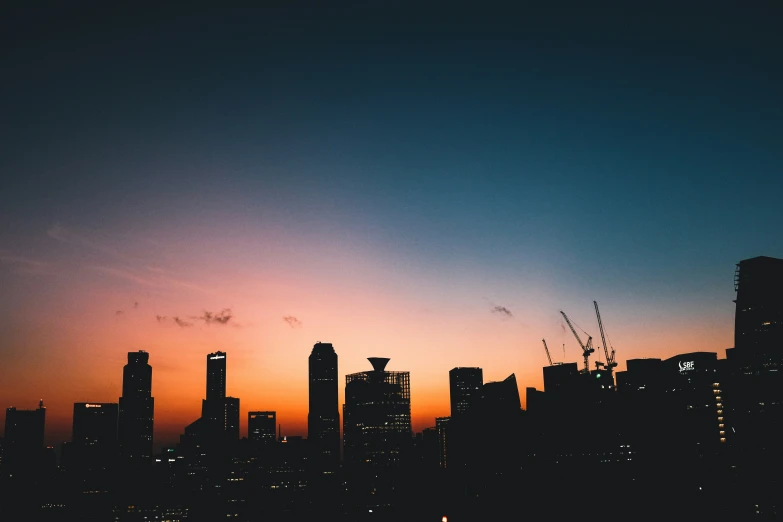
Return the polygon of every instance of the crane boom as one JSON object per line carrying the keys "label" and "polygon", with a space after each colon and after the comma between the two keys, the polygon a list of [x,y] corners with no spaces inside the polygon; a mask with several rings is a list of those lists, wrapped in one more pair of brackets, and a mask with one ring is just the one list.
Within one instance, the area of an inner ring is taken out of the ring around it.
{"label": "crane boom", "polygon": [[615,361],[615,352],[613,347],[610,354],[608,349],[603,326],[598,306],[596,301],[594,301],[594,305],[596,313],[597,319],[598,324],[601,336],[603,347],[606,358],[606,367],[610,370],[618,365]]}
{"label": "crane boom", "polygon": [[543,344],[546,352],[547,357],[549,361],[550,366],[553,366],[553,364],[551,356],[547,345],[545,339],[542,339]]}
{"label": "crane boom", "polygon": [[592,337],[588,333],[588,338],[587,343],[583,343],[567,315],[561,310],[560,312],[563,317],[574,335],[583,351],[584,365],[583,373],[589,373],[589,355],[595,351],[592,345]]}

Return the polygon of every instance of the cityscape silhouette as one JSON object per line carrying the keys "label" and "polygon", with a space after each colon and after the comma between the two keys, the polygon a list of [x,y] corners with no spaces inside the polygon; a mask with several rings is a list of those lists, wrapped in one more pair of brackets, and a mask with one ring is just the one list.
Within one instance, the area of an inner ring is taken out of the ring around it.
{"label": "cityscape silhouette", "polygon": [[183,5],[135,6],[12,2],[0,8],[0,174],[0,383],[0,521],[371,521],[462,522],[594,518],[744,521],[783,519],[783,205],[783,146],[783,8],[772,1],[745,7],[696,3],[546,5],[260,2],[253,6]]}

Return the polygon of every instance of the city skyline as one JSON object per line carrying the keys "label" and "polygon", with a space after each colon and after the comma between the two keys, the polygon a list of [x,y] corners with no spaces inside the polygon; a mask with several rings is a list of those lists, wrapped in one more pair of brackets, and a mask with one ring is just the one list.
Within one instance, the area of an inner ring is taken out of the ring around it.
{"label": "city skyline", "polygon": [[548,362],[540,339],[546,339],[553,361],[581,363],[581,351],[559,311],[598,341],[594,300],[622,371],[628,359],[707,351],[722,357],[734,343],[734,264],[759,255],[783,258],[777,228],[783,223],[780,124],[783,71],[776,49],[782,47],[779,10],[669,9],[626,10],[534,9],[513,12],[416,10],[379,9],[274,9],[141,13],[106,8],[89,12],[2,8],[3,71],[0,169],[10,180],[0,193],[0,417],[7,407],[30,409],[45,400],[47,443],[69,440],[74,402],[116,403],[122,394],[122,368],[130,351],[151,354],[155,447],[176,442],[183,429],[202,414],[205,353],[228,353],[226,395],[241,398],[240,433],[246,434],[248,411],[275,411],[285,433],[307,435],[308,355],[317,340],[333,343],[339,357],[339,404],[344,404],[343,376],[366,370],[366,357],[383,356],[411,375],[411,421],[417,433],[450,413],[448,370],[457,367],[482,367],[485,382],[500,382],[513,373],[520,387],[544,387],[541,369]]}
{"label": "city skyline", "polygon": [[[545,381],[544,373],[552,364],[544,364],[540,368],[540,379],[534,383],[517,383],[514,372],[502,378],[483,380],[482,375],[485,368],[475,367],[455,366],[445,372],[448,385],[445,398],[447,411],[430,417],[411,420],[412,433],[420,433],[429,428],[434,428],[436,424],[436,419],[455,416],[454,407],[460,400],[464,400],[463,384],[455,384],[454,375],[466,374],[462,379],[475,380],[481,387],[481,382],[495,384],[506,381],[513,376],[518,389],[522,409],[527,409],[525,388],[537,388],[543,390]],[[218,399],[227,398],[226,391],[229,372],[227,363],[231,360],[226,352],[220,350],[206,354],[205,370],[206,382],[206,396]],[[314,376],[328,376],[331,370],[327,369],[325,374],[322,369],[313,374],[313,357],[317,353],[322,361],[325,348],[335,360],[327,364],[327,368],[338,366],[339,352],[334,348],[333,343],[325,343],[318,341],[314,345],[309,355],[309,365],[311,374],[309,379],[308,394],[311,408],[315,407],[315,411],[320,412],[324,411],[324,406],[312,402],[313,397],[311,389]],[[250,438],[251,432],[248,422],[250,414],[259,412],[259,405],[244,405],[239,412],[239,436]],[[162,441],[153,436],[154,451],[158,452],[165,448],[178,444],[180,436],[184,433],[187,425],[183,425],[175,436],[167,432]],[[774,263],[770,268],[778,268],[783,266],[783,260],[766,256],[757,256],[746,260],[738,261],[735,265],[735,286],[738,282],[739,266],[751,264],[758,260]],[[344,384],[354,371],[343,374],[338,371],[337,386],[337,403],[341,408],[345,403],[344,395],[345,391]],[[311,423],[307,414],[304,429],[294,422],[295,429],[281,434],[308,438],[309,424]],[[149,363],[149,352],[139,350],[135,352],[127,352],[128,362],[141,361],[144,365]],[[54,440],[48,429],[45,433],[45,443],[56,448],[59,453],[58,445],[71,439],[64,439]],[[635,359],[653,359],[664,360],[670,357],[676,358],[681,357],[684,352],[682,350],[669,355],[653,355],[641,357]],[[726,359],[727,354],[725,350],[692,350],[687,353],[714,353],[718,359]],[[597,350],[595,356],[590,359],[590,369],[592,370],[596,361],[603,361],[600,352],[602,348],[602,344],[596,344]],[[130,375],[131,381],[126,383],[124,377],[121,384],[121,394],[125,393],[125,387],[134,380],[133,374],[128,374],[128,365],[124,365],[123,376]],[[626,371],[626,359],[618,359],[618,363],[615,373]],[[553,364],[571,363],[577,368],[583,367],[576,357],[570,361],[558,361]],[[78,401],[72,404],[83,404],[87,402],[107,404],[115,404],[110,401],[94,401]],[[364,357],[374,364],[373,360],[382,360],[382,367],[389,361],[384,358]],[[31,412],[32,408],[14,406],[8,406]],[[273,412],[277,417],[278,411],[272,408],[266,408],[267,412]],[[320,388],[315,388],[316,397],[323,394]],[[69,431],[73,426],[73,416],[69,425]],[[339,430],[342,438],[342,422],[340,422]],[[411,411],[415,402],[411,399]],[[282,422],[277,428],[282,431]],[[737,310],[736,303],[734,313],[736,316]],[[151,381],[152,377],[148,376],[146,380]],[[329,411],[327,402],[325,411]],[[43,405],[43,398],[38,403]],[[736,327],[732,323],[732,331]],[[775,285],[780,283],[775,279]],[[122,403],[122,396],[118,402]],[[762,285],[761,291],[765,291]]]}

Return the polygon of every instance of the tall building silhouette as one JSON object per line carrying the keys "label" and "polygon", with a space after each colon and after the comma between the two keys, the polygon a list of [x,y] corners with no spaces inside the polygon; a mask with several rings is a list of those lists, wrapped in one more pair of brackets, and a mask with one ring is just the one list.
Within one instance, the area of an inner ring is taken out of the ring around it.
{"label": "tall building silhouette", "polygon": [[202,400],[202,410],[200,418],[185,427],[184,433],[180,438],[180,447],[183,452],[193,457],[215,456],[231,448],[233,444],[239,441],[240,431],[240,399],[226,396],[226,364],[227,356],[225,352],[218,351],[207,354],[206,377],[206,398]]}
{"label": "tall building silhouette", "polygon": [[128,352],[128,362],[123,369],[123,377],[122,396],[119,400],[118,436],[121,449],[125,458],[137,462],[150,462],[152,457],[153,435],[154,399],[151,394],[152,378],[152,367],[148,364],[149,356],[147,352],[140,350],[136,352]]}
{"label": "tall building silhouette", "polygon": [[456,367],[449,371],[451,417],[465,413],[471,404],[477,400],[480,396],[483,384],[483,372],[482,368],[474,367]]}
{"label": "tall building silhouette", "polygon": [[277,439],[276,433],[277,427],[276,416],[276,412],[272,411],[250,411],[248,414],[248,440],[256,444],[273,445]]}
{"label": "tall building silhouette", "polygon": [[226,398],[226,353],[218,351],[207,355],[206,396],[206,400],[221,399]]}
{"label": "tall building silhouette", "polygon": [[783,357],[783,259],[761,256],[740,261],[737,265],[735,276],[736,305],[735,310],[735,355],[746,357],[758,357],[764,359],[772,358],[779,363]]}
{"label": "tall building silhouette", "polygon": [[36,467],[42,459],[44,447],[45,419],[46,410],[41,399],[38,409],[32,410],[22,410],[12,407],[6,409],[5,427],[2,451],[2,461],[4,469],[9,470],[13,473]]}
{"label": "tall building silhouette", "polygon": [[406,485],[410,483],[410,461],[413,444],[411,427],[410,374],[406,371],[384,371],[389,358],[370,357],[373,370],[346,375],[345,400],[343,411],[343,438],[347,488],[373,506],[392,504]]}
{"label": "tall building silhouette", "polygon": [[74,444],[91,447],[112,447],[116,445],[118,438],[118,417],[119,405],[115,403],[74,403],[72,433],[72,440]]}
{"label": "tall building silhouette", "polygon": [[308,442],[313,460],[312,464],[315,470],[320,473],[333,473],[339,465],[340,455],[340,429],[338,387],[338,358],[332,344],[318,342],[314,346],[308,360],[309,372]]}

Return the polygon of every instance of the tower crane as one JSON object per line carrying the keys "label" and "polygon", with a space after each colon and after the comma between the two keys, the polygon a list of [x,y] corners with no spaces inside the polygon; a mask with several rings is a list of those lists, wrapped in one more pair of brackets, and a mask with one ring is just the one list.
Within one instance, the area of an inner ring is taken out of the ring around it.
{"label": "tower crane", "polygon": [[594,305],[596,313],[597,319],[602,341],[604,353],[606,358],[605,366],[607,370],[611,372],[617,365],[615,361],[615,351],[613,347],[610,354],[606,340],[603,326],[598,306],[596,301],[594,301]]}
{"label": "tower crane", "polygon": [[582,373],[589,373],[589,356],[595,351],[592,345],[592,336],[588,335],[588,339],[586,343],[583,343],[570,320],[566,314],[561,310],[560,312],[563,317],[574,335],[583,351],[584,364],[584,368]]}
{"label": "tower crane", "polygon": [[547,345],[545,339],[542,339],[543,344],[546,352],[547,357],[549,361],[549,365],[552,366],[554,365]]}

